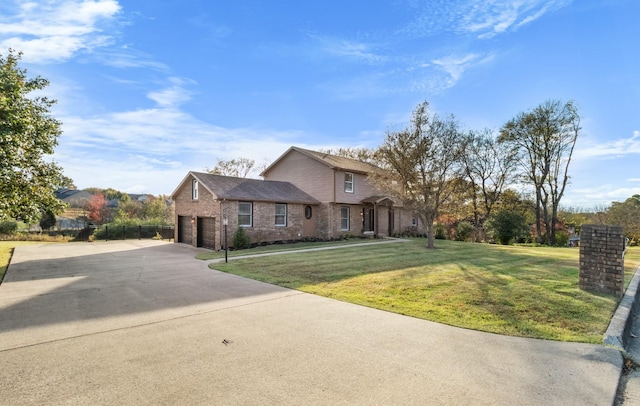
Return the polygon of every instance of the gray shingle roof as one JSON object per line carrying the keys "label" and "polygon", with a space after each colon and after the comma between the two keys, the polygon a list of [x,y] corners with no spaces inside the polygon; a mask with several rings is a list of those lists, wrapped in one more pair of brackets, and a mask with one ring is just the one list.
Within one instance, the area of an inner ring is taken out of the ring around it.
{"label": "gray shingle roof", "polygon": [[197,179],[199,183],[212,193],[217,199],[258,201],[290,203],[307,204],[319,204],[319,201],[295,186],[289,182],[273,181],[222,176],[199,172],[190,172],[191,175]]}

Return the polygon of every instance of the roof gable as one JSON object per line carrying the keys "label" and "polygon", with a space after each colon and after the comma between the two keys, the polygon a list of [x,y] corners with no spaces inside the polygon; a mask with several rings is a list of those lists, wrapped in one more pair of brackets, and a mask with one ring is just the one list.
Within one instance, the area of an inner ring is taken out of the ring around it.
{"label": "roof gable", "polygon": [[289,154],[293,151],[296,151],[327,166],[332,169],[365,174],[378,173],[382,171],[382,169],[372,164],[354,159],[329,154],[292,146],[261,173],[261,177],[276,165]]}

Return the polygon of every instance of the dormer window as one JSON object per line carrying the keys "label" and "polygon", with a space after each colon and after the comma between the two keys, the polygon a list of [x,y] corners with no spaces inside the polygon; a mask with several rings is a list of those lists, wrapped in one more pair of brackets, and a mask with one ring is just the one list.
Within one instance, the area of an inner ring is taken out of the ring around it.
{"label": "dormer window", "polygon": [[347,193],[354,193],[354,180],[353,173],[346,172],[345,174],[344,183],[344,191]]}
{"label": "dormer window", "polygon": [[192,199],[194,200],[198,200],[198,181],[195,179],[193,179],[192,182]]}

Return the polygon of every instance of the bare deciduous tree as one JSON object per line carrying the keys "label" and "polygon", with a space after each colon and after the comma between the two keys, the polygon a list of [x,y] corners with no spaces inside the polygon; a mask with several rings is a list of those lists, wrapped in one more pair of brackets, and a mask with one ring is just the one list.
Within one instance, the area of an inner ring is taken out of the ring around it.
{"label": "bare deciduous tree", "polygon": [[518,159],[523,179],[533,186],[536,198],[536,225],[538,242],[555,245],[555,229],[557,221],[557,214],[560,201],[563,196],[569,178],[568,171],[573,151],[580,129],[580,117],[574,102],[570,101],[565,103],[555,100],[549,100],[539,105],[531,111],[521,113],[504,125],[500,132],[499,141],[515,147],[518,151]]}
{"label": "bare deciduous tree", "polygon": [[487,218],[491,215],[493,207],[499,200],[504,189],[510,184],[514,177],[514,170],[516,166],[517,152],[509,145],[502,143],[498,143],[493,131],[487,128],[481,131],[470,131],[464,143],[464,152],[461,157],[465,175],[471,189],[469,194],[472,200],[474,221],[475,228],[481,228]]}
{"label": "bare deciduous tree", "polygon": [[251,159],[241,157],[236,159],[225,160],[218,158],[217,165],[213,168],[205,168],[206,172],[217,175],[230,176],[244,178],[246,178],[251,171],[254,166],[255,161]]}
{"label": "bare deciduous tree", "polygon": [[383,187],[403,203],[405,207],[412,209],[426,227],[428,239],[427,248],[434,248],[434,223],[439,213],[440,207],[450,199],[461,175],[460,157],[464,140],[457,122],[453,116],[442,118],[429,110],[429,104],[425,101],[417,106],[412,115],[410,124],[406,129],[399,131],[388,131],[384,144],[376,151],[385,168],[391,172],[390,176],[383,180]]}

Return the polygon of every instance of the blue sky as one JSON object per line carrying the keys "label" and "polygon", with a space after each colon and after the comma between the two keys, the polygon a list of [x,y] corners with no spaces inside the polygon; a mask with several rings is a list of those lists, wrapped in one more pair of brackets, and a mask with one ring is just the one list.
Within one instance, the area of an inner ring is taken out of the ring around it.
{"label": "blue sky", "polygon": [[345,147],[375,148],[383,142],[386,130],[406,127],[413,107],[426,99],[437,114],[453,113],[466,129],[498,128],[518,113],[533,108],[548,99],[575,100],[580,108],[582,129],[570,171],[572,180],[562,205],[591,208],[622,200],[640,192],[640,2],[636,0],[469,0],[352,0],[348,1],[96,0],[3,1],[0,5],[0,53],[5,55],[9,47],[25,52],[21,63],[30,76],[40,75],[52,81],[45,94],[59,100],[52,113],[64,126],[54,158],[79,187],[111,187],[131,193],[170,194],[187,172],[215,166],[217,159],[252,158],[258,167],[270,163],[293,145],[313,149]]}

